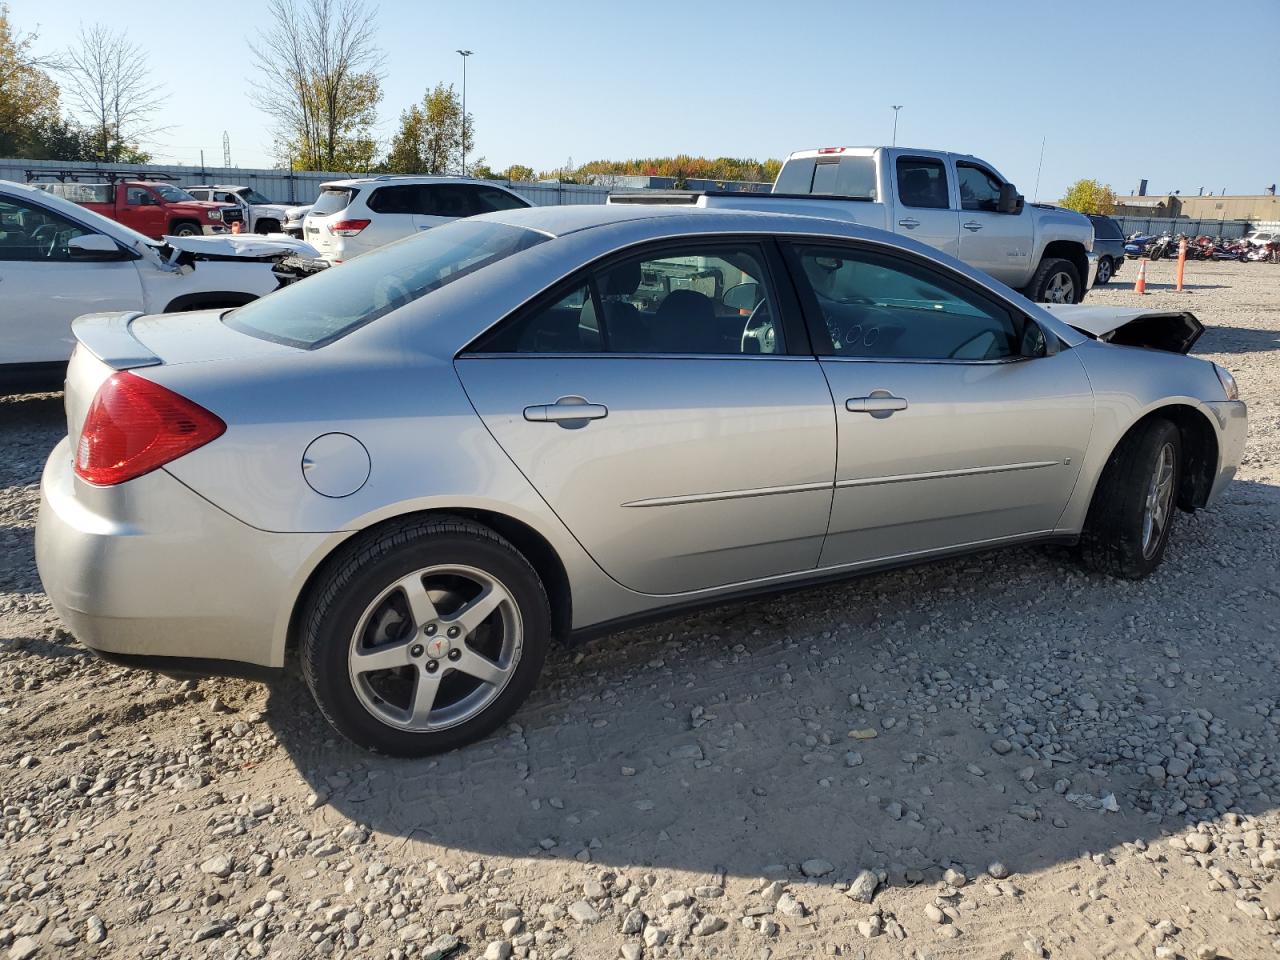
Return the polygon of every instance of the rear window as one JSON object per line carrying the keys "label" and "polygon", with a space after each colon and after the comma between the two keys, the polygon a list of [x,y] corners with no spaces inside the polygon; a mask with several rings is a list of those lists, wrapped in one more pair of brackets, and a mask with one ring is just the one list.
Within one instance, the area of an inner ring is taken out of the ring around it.
{"label": "rear window", "polygon": [[355,197],[359,191],[353,188],[327,188],[321,192],[312,208],[311,213],[318,216],[323,216],[337,213],[346,208]]}
{"label": "rear window", "polygon": [[877,200],[875,159],[871,156],[844,156],[837,158],[801,158],[787,161],[780,172],[773,189],[777,193],[828,195],[869,200]]}
{"label": "rear window", "polygon": [[1108,217],[1099,215],[1090,217],[1093,224],[1096,239],[1115,240],[1123,239],[1123,235],[1117,223]]}
{"label": "rear window", "polygon": [[461,220],[433,229],[366,254],[340,266],[332,268],[227,313],[223,322],[244,334],[307,349],[324,346],[363,326],[460,278],[549,239],[544,234],[503,224]]}

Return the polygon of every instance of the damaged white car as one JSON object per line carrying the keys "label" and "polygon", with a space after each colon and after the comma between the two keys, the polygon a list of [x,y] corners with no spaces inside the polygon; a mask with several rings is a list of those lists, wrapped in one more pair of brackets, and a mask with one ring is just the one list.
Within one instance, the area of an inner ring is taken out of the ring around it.
{"label": "damaged white car", "polygon": [[273,291],[280,283],[272,269],[287,256],[315,257],[319,254],[305,242],[281,236],[166,237],[156,242],[121,224],[51,194],[16,183],[0,182],[0,393],[60,388],[75,341],[70,322],[82,314],[116,310],[134,310],[152,313],[239,306]]}

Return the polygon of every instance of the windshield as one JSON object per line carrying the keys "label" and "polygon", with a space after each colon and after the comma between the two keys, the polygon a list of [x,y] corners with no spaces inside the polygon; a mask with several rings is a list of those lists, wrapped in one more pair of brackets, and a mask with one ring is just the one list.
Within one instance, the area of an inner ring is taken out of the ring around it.
{"label": "windshield", "polygon": [[252,188],[246,188],[240,192],[240,196],[246,201],[251,204],[271,204],[273,202]]}
{"label": "windshield", "polygon": [[193,201],[196,199],[192,195],[177,187],[166,184],[156,184],[151,186],[152,190],[166,201],[172,203]]}
{"label": "windshield", "polygon": [[548,239],[544,234],[497,223],[460,220],[402,240],[325,271],[227,313],[223,322],[242,333],[293,346],[313,348],[326,345],[371,322],[458,279]]}
{"label": "windshield", "polygon": [[317,216],[325,216],[340,212],[354,199],[358,192],[356,188],[329,187],[323,190],[312,207],[311,214]]}

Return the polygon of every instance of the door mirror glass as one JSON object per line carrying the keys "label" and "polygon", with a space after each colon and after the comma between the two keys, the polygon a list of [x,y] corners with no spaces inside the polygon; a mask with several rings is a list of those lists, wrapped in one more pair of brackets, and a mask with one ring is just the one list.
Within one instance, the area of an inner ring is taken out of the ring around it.
{"label": "door mirror glass", "polygon": [[100,234],[87,234],[67,239],[65,247],[68,257],[77,260],[115,260],[122,258],[122,253],[118,245],[112,239]]}
{"label": "door mirror glass", "polygon": [[1004,182],[1001,186],[997,212],[1007,214],[1018,214],[1022,211],[1024,204],[1024,198],[1017,191],[1015,185]]}
{"label": "door mirror glass", "polygon": [[1041,327],[1033,321],[1027,321],[1023,329],[1020,344],[1020,355],[1025,358],[1040,358],[1046,356],[1048,352],[1048,343],[1046,335]]}
{"label": "door mirror glass", "polygon": [[753,282],[744,282],[732,286],[727,289],[721,299],[722,304],[726,307],[743,311],[751,311],[762,298],[762,289],[759,283]]}

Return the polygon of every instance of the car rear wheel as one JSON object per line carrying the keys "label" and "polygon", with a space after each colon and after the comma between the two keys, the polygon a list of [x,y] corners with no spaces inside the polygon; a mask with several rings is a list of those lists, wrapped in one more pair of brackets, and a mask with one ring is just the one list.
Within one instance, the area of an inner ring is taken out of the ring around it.
{"label": "car rear wheel", "polygon": [[1096,281],[1097,285],[1103,285],[1108,283],[1111,279],[1114,273],[1112,261],[1109,257],[1102,257],[1099,263]]}
{"label": "car rear wheel", "polygon": [[1128,579],[1143,579],[1158,567],[1164,555],[1177,510],[1177,493],[1181,477],[1181,439],[1178,427],[1166,420],[1158,419],[1125,437],[1108,462],[1094,495],[1080,544],[1081,555],[1086,565],[1097,571]]}
{"label": "car rear wheel", "polygon": [[1080,278],[1075,266],[1069,260],[1058,258],[1047,258],[1041,262],[1027,289],[1029,298],[1037,302],[1073,304],[1082,300],[1083,291]]}
{"label": "car rear wheel", "polygon": [[302,622],[301,653],[304,677],[323,714],[336,729],[362,747],[398,756],[420,756],[456,748],[487,735],[511,715],[529,694],[540,672],[551,634],[549,605],[541,581],[526,559],[508,542],[485,527],[461,519],[441,518],[398,523],[347,549],[313,592]]}

